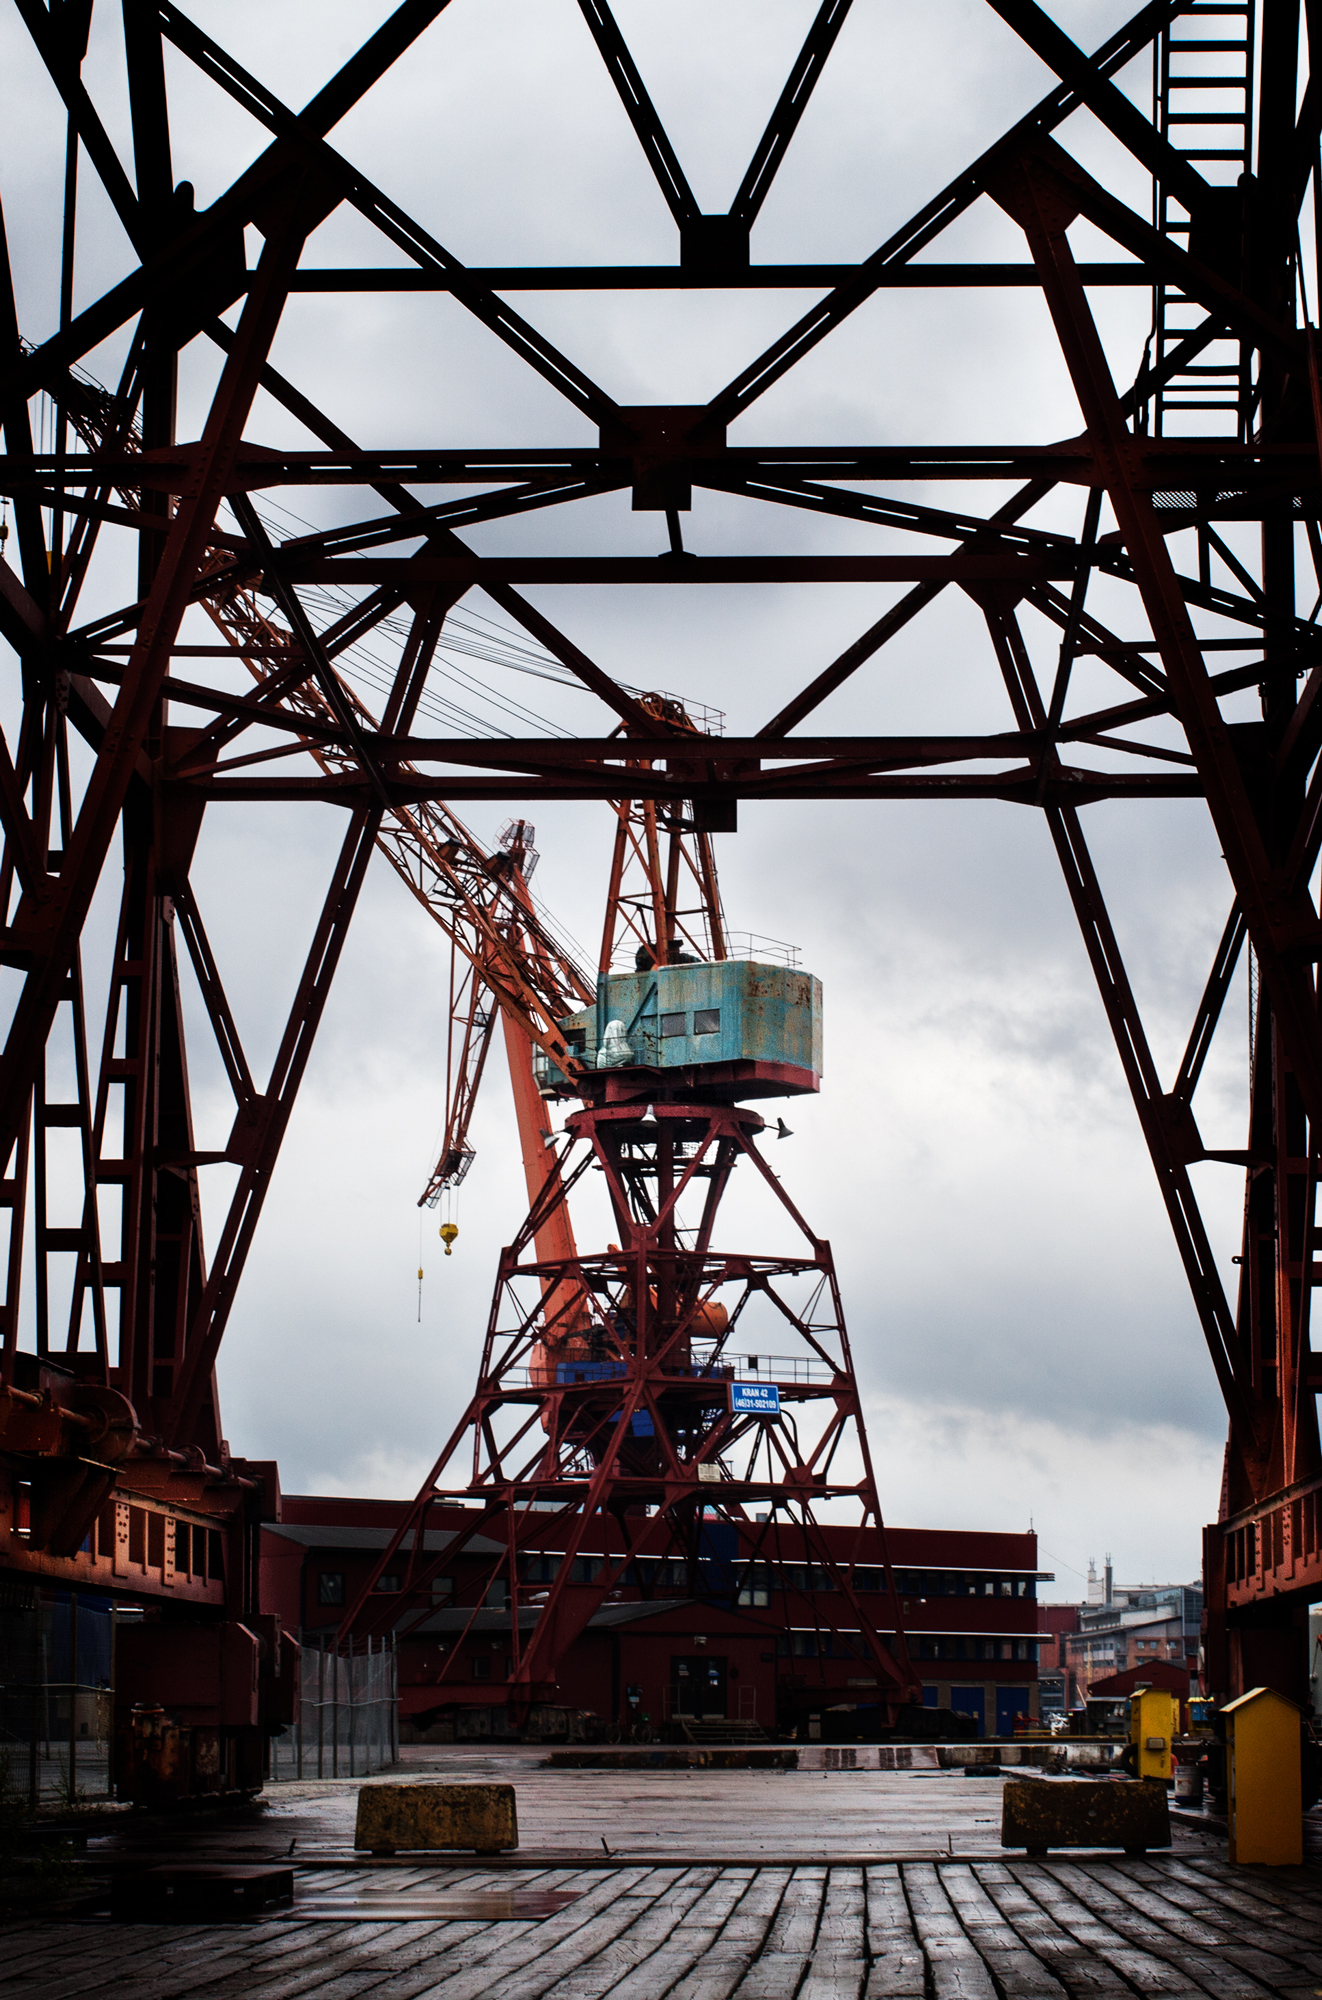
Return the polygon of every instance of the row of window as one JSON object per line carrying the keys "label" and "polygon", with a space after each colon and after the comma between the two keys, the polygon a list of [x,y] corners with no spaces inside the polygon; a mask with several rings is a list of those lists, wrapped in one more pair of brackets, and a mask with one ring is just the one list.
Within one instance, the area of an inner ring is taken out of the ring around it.
{"label": "row of window", "polygon": [[1024,1640],[968,1638],[960,1636],[918,1637],[917,1656],[923,1660],[1038,1661],[1038,1647],[1037,1642]]}
{"label": "row of window", "polygon": [[902,1571],[896,1573],[896,1583],[901,1596],[916,1596],[1036,1598],[1036,1581],[1030,1577],[971,1575],[967,1573]]}
{"label": "row of window", "polygon": [[869,1658],[860,1641],[844,1634],[824,1631],[819,1633],[798,1632],[778,1635],[775,1643],[777,1656],[803,1659],[834,1658],[864,1659]]}
{"label": "row of window", "polygon": [[[768,1607],[776,1590],[829,1591],[836,1588],[830,1571],[822,1565],[760,1562],[735,1564],[741,1584],[737,1600],[742,1607]],[[1032,1579],[1003,1577],[976,1578],[952,1573],[899,1572],[896,1576],[897,1589],[904,1597],[1036,1597]],[[684,1558],[640,1558],[628,1566],[623,1581],[626,1586],[687,1589],[690,1585],[690,1566]],[[519,1558],[520,1579],[526,1585],[549,1585],[558,1577],[564,1558],[553,1554],[525,1554]],[[343,1572],[322,1572],[318,1580],[318,1603],[333,1606],[345,1603],[345,1580]],[[606,1558],[595,1556],[573,1557],[571,1582],[595,1583]],[[880,1593],[886,1588],[883,1569],[859,1566],[854,1570],[853,1585],[859,1592]],[[374,1586],[379,1593],[401,1590],[402,1576],[387,1572]],[[450,1581],[446,1578],[444,1590],[433,1584],[433,1596],[450,1594]],[[704,1556],[700,1562],[700,1570],[713,1560]]]}
{"label": "row of window", "polygon": [[[692,1035],[699,1036],[720,1033],[720,1008],[694,1010]],[[685,1012],[661,1013],[659,1020],[660,1037],[666,1039],[686,1036],[688,1031],[686,1026],[687,1016]]]}

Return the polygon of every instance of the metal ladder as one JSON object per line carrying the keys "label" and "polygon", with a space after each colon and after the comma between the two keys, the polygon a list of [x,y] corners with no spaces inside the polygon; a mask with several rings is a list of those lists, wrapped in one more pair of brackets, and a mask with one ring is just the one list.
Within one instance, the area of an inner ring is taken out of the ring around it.
{"label": "metal ladder", "polygon": [[[1154,45],[1154,122],[1162,137],[1216,187],[1232,190],[1252,165],[1256,0],[1196,0],[1174,17]],[[1252,417],[1249,363],[1238,343],[1228,338],[1213,343],[1153,393],[1151,411],[1152,434],[1243,436]],[[1155,286],[1150,366],[1156,367],[1206,316],[1205,309],[1172,284]],[[1159,184],[1154,189],[1154,223],[1161,233],[1189,250],[1190,220],[1179,199]]]}

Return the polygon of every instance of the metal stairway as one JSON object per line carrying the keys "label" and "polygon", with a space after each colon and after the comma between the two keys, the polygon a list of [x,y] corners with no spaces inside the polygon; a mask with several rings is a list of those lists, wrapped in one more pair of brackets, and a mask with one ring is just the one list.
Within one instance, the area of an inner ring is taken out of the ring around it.
{"label": "metal stairway", "polygon": [[[1236,259],[1240,227],[1240,179],[1251,170],[1253,137],[1255,0],[1197,0],[1176,15],[1154,44],[1154,121],[1162,137],[1209,181],[1214,191],[1207,214],[1193,223],[1180,198],[1158,183],[1154,191],[1154,223],[1163,235],[1232,276],[1225,260]],[[1252,391],[1248,357],[1238,342],[1228,338],[1211,343],[1152,394],[1150,420],[1152,435],[1246,435],[1252,417]],[[1154,317],[1149,366],[1154,369],[1206,318],[1205,309],[1172,284],[1154,286]]]}
{"label": "metal stairway", "polygon": [[690,1743],[707,1746],[725,1746],[740,1745],[750,1747],[768,1743],[769,1739],[764,1729],[756,1721],[731,1719],[723,1720],[676,1716],[686,1739]]}

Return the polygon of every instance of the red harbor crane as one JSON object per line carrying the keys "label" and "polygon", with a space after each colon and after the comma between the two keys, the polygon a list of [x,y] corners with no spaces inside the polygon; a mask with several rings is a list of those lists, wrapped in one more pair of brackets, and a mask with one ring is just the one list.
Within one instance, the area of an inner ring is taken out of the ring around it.
{"label": "red harbor crane", "polygon": [[[466,1132],[498,1004],[502,1009],[531,1206],[513,1242],[501,1252],[475,1392],[341,1627],[342,1636],[418,1632],[456,1605],[455,1558],[483,1554],[456,1617],[435,1692],[440,1703],[504,1704],[516,1718],[555,1696],[562,1657],[607,1600],[651,1596],[663,1564],[695,1600],[722,1603],[771,1631],[784,1629],[778,1601],[807,1557],[823,1582],[812,1615],[842,1650],[863,1661],[889,1717],[916,1699],[830,1244],[813,1231],[762,1154],[763,1103],[818,1090],[822,1064],[821,986],[782,948],[777,958],[730,955],[709,831],[689,802],[619,801],[595,991],[564,994],[562,1059],[526,1032],[527,1009],[507,1007],[475,961],[460,986],[451,1031],[457,1047],[442,1157],[423,1199],[434,1200],[466,1175],[472,1156]],[[721,1200],[737,1167],[764,1192],[767,1234],[751,1250],[731,1246],[720,1227]],[[467,1636],[494,1601],[510,1611],[506,1686],[470,1678]],[[614,1238],[580,1251],[569,1214],[592,1169],[603,1176]],[[516,902],[524,908],[533,829],[517,820],[502,835]],[[651,695],[646,712],[676,733],[694,727],[679,704]],[[822,1528],[845,1509],[854,1523],[848,1551]],[[884,1591],[859,1594],[854,1564],[884,1572]],[[568,1106],[562,1133],[549,1135],[550,1106]],[[506,942],[535,950],[514,919]],[[442,1522],[449,1531],[439,1552],[427,1529]],[[388,1571],[400,1591],[374,1589]]]}

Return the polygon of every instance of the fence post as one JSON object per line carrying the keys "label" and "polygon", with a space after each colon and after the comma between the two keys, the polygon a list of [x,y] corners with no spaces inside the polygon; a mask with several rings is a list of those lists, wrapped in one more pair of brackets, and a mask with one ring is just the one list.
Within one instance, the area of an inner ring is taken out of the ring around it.
{"label": "fence post", "polygon": [[40,1786],[39,1772],[38,1709],[39,1688],[37,1679],[39,1668],[38,1641],[41,1615],[39,1599],[34,1590],[32,1603],[31,1622],[28,1633],[27,1662],[29,1736],[29,1810],[35,1815],[38,1807]]}
{"label": "fence post", "polygon": [[337,1633],[335,1645],[331,1653],[332,1679],[332,1777],[338,1777],[338,1748],[339,1703],[338,1672],[339,1650]]}
{"label": "fence post", "polygon": [[356,1776],[355,1763],[355,1698],[354,1675],[354,1640],[351,1634],[349,1642],[348,1675],[348,1728],[349,1776]]}
{"label": "fence post", "polygon": [[70,1705],[68,1743],[68,1764],[66,1802],[71,1808],[76,1798],[78,1655],[78,1592],[71,1587],[69,1610],[69,1699]]}
{"label": "fence post", "polygon": [[107,1794],[113,1800],[115,1792],[115,1772],[114,1761],[115,1739],[115,1697],[117,1666],[117,1606],[113,1601],[110,1607],[110,1638],[107,1752]]}
{"label": "fence post", "polygon": [[304,1629],[301,1622],[298,1627],[299,1661],[299,1711],[295,1734],[296,1756],[296,1777],[301,1780],[303,1776],[303,1720],[305,1701],[305,1675]]}
{"label": "fence post", "polygon": [[389,1673],[388,1675],[389,1715],[392,1765],[398,1765],[399,1759],[397,1660],[397,1643],[396,1634],[393,1628],[390,1635]]}

